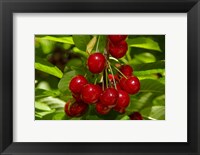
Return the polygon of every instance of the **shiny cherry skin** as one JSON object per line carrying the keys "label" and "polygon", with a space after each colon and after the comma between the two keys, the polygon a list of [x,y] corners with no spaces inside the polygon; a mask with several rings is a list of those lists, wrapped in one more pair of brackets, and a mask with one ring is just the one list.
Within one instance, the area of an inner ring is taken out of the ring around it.
{"label": "shiny cherry skin", "polygon": [[76,94],[80,94],[81,92],[82,87],[86,84],[88,83],[88,82],[85,77],[81,75],[76,75],[78,76],[73,77],[69,84],[69,89],[70,89],[72,93]]}
{"label": "shiny cherry skin", "polygon": [[102,115],[108,114],[110,112],[110,108],[100,102],[96,104],[95,108],[97,113],[101,114]]}
{"label": "shiny cherry skin", "polygon": [[105,56],[101,53],[94,53],[90,55],[87,62],[88,68],[91,73],[96,74],[101,73],[105,67],[106,63],[106,61]]}
{"label": "shiny cherry skin", "polygon": [[120,42],[126,39],[127,35],[108,35],[108,39],[113,43],[115,44]]}
{"label": "shiny cherry skin", "polygon": [[128,77],[131,76],[132,76],[133,72],[133,70],[131,66],[129,65],[122,65],[120,68],[120,70],[124,75]]}
{"label": "shiny cherry skin", "polygon": [[124,85],[122,89],[124,89],[127,93],[131,94],[135,94],[139,92],[140,88],[140,82],[138,78],[134,76],[132,76],[127,79],[125,81]]}
{"label": "shiny cherry skin", "polygon": [[102,90],[100,86],[92,84],[85,84],[87,85],[83,86],[81,93],[81,97],[84,102],[88,104],[92,104],[95,103],[99,100],[100,95],[102,92]]}
{"label": "shiny cherry skin", "polygon": [[130,119],[133,120],[143,120],[143,119],[142,115],[138,112],[134,112],[133,114],[129,115]]}
{"label": "shiny cherry skin", "polygon": [[130,102],[130,98],[128,94],[128,93],[123,90],[118,90],[118,95],[119,93],[118,99],[116,103],[116,107],[122,108],[126,108],[129,104]]}
{"label": "shiny cherry skin", "polygon": [[109,50],[109,53],[114,57],[118,59],[121,58],[126,54],[128,47],[127,43],[124,41],[121,42],[117,44],[113,44],[110,42],[108,46]]}
{"label": "shiny cherry skin", "polygon": [[69,101],[65,104],[65,108],[64,109],[66,114],[71,117],[79,117],[83,115],[87,110],[88,109],[88,105],[82,102],[75,102],[72,104],[71,105],[71,101]]}
{"label": "shiny cherry skin", "polygon": [[101,94],[100,99],[101,103],[109,107],[110,108],[114,107],[116,104],[116,102],[118,98],[118,94],[117,90],[116,90],[113,88],[109,88],[105,89],[105,91]]}

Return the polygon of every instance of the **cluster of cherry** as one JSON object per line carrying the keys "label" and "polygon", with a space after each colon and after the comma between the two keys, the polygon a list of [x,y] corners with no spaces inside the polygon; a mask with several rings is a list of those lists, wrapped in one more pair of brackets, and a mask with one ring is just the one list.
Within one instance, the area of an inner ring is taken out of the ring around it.
{"label": "cluster of cherry", "polygon": [[[122,57],[126,54],[128,48],[127,44],[125,40],[127,36],[125,35],[108,35],[107,50],[104,51],[104,53],[96,52],[89,55],[87,62],[87,66],[90,72],[94,74],[98,74],[102,75],[102,79],[101,83],[96,84],[90,83],[87,80],[84,76],[80,75],[73,77],[69,84],[69,88],[71,92],[74,99],[67,102],[65,106],[65,112],[68,116],[73,117],[78,117],[84,114],[87,110],[89,105],[94,104],[97,113],[103,115],[110,113],[111,108],[120,113],[124,113],[130,102],[130,95],[136,94],[140,89],[140,82],[138,78],[133,75],[133,68],[129,65],[120,65],[120,67],[112,66],[118,71],[114,76],[111,65],[109,61],[109,54],[113,57],[118,59]],[[130,117],[130,119],[142,119],[142,116],[138,113],[133,113]]]}

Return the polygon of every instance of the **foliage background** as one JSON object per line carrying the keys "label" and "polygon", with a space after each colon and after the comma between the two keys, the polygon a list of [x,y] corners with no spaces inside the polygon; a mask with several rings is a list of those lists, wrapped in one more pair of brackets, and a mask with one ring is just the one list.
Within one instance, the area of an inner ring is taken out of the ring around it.
{"label": "foliage background", "polygon": [[[127,109],[125,114],[119,114],[118,112],[112,111],[107,115],[103,116],[96,113],[93,106],[90,106],[88,112],[81,117],[71,118],[65,115],[63,107],[68,100],[72,97],[68,87],[68,85],[72,77],[78,74],[84,75],[86,71],[89,76],[89,81],[94,83],[95,75],[90,74],[85,64],[88,56],[87,52],[95,51],[97,47],[95,43],[99,40],[98,50],[103,52],[106,42],[106,36],[101,35],[35,35],[35,120],[75,120],[73,119],[81,120],[128,120],[130,114],[137,111],[140,112],[145,120],[165,120],[165,35],[128,35],[127,42],[129,47],[125,56],[118,61],[123,64],[128,64],[132,66],[134,70],[134,75],[140,79],[141,85],[141,89],[139,93],[135,95],[131,95],[131,102]],[[112,63],[118,63],[115,59],[111,59]],[[94,47],[91,49],[91,42],[93,42]]]}

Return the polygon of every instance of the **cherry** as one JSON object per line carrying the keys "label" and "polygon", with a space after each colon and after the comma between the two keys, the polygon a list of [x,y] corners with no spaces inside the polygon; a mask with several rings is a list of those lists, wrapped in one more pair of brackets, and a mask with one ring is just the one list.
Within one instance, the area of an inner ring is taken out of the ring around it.
{"label": "cherry", "polygon": [[114,78],[116,82],[119,81],[119,78],[117,74],[116,75],[108,74],[108,78],[111,82],[115,81],[112,79]]}
{"label": "cherry", "polygon": [[133,114],[129,115],[130,119],[133,120],[143,120],[143,119],[142,115],[138,112],[134,112]]}
{"label": "cherry", "polygon": [[91,84],[86,84],[82,89],[81,93],[81,97],[84,102],[89,104],[96,103],[98,100],[102,91],[101,87],[97,85]]}
{"label": "cherry", "polygon": [[70,100],[65,104],[64,109],[65,113],[69,116],[71,116],[70,111],[69,113],[69,108],[71,103]]}
{"label": "cherry", "polygon": [[72,93],[73,98],[78,102],[81,102],[82,100],[80,94],[76,94]]}
{"label": "cherry", "polygon": [[126,78],[124,77],[123,76],[120,80],[119,85],[120,83],[120,86],[122,89],[126,87],[125,81],[126,83]]}
{"label": "cherry", "polygon": [[129,65],[122,65],[120,69],[120,70],[124,75],[128,77],[128,76],[132,76],[133,70],[131,66]]}
{"label": "cherry", "polygon": [[116,103],[116,107],[122,108],[126,108],[129,104],[130,100],[130,98],[127,92],[126,92],[122,90],[118,90],[118,95],[119,93],[118,99]]}
{"label": "cherry", "polygon": [[121,90],[121,87],[119,83],[116,84],[117,90]]}
{"label": "cherry", "polygon": [[100,102],[96,104],[95,108],[97,112],[98,113],[102,115],[108,114],[110,112],[110,108],[109,108],[105,105]]}
{"label": "cherry", "polygon": [[109,51],[112,56],[116,58],[121,58],[125,55],[128,48],[128,46],[126,42],[124,41],[121,42],[117,44],[115,44],[109,43],[108,48],[109,46]]}
{"label": "cherry", "polygon": [[125,80],[125,82],[123,84],[122,90],[123,88],[127,93],[132,94],[136,94],[140,89],[140,82],[138,78],[134,76],[132,76]]}
{"label": "cherry", "polygon": [[116,90],[113,88],[109,88],[105,89],[105,91],[101,94],[100,99],[101,103],[109,107],[110,108],[115,106],[116,104],[116,102],[118,98],[118,94],[117,90]]}
{"label": "cherry", "polygon": [[127,35],[108,35],[109,40],[113,43],[118,43],[126,39]]}
{"label": "cherry", "polygon": [[76,94],[80,94],[81,92],[82,87],[86,84],[88,83],[88,82],[85,77],[81,75],[78,75],[73,78],[72,79],[69,84],[69,88],[72,92],[72,93]]}
{"label": "cherry", "polygon": [[78,117],[82,115],[87,111],[88,107],[88,105],[82,102],[75,102],[72,104],[71,105],[71,101],[69,101],[65,104],[65,108],[64,109],[66,114],[71,117]]}
{"label": "cherry", "polygon": [[114,106],[114,110],[122,114],[125,113],[125,108],[115,107]]}
{"label": "cherry", "polygon": [[106,63],[106,61],[105,56],[101,53],[94,53],[89,56],[87,64],[90,71],[91,72],[95,74],[101,73],[105,67]]}

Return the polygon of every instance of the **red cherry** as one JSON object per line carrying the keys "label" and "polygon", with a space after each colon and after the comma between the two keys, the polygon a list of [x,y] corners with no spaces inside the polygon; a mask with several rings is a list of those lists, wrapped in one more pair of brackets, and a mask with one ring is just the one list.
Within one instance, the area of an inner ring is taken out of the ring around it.
{"label": "red cherry", "polygon": [[[72,104],[71,103],[71,101],[69,101],[65,104],[65,108],[64,109],[66,114],[71,117],[78,117],[82,115],[87,111],[88,107],[88,105],[82,102],[76,102]],[[71,106],[69,105],[71,104]]]}
{"label": "red cherry", "polygon": [[133,114],[129,115],[130,119],[133,120],[143,120],[143,119],[142,115],[138,112],[134,112]]}
{"label": "red cherry", "polygon": [[117,90],[121,90],[121,87],[119,83],[116,84]]}
{"label": "red cherry", "polygon": [[85,85],[82,89],[81,93],[81,97],[84,102],[89,104],[96,103],[98,100],[102,91],[100,86],[92,84],[89,84]]}
{"label": "red cherry", "polygon": [[122,87],[127,93],[132,94],[136,94],[140,89],[140,82],[138,78],[134,76],[133,76],[129,77],[129,78],[125,80],[124,86]]}
{"label": "red cherry", "polygon": [[96,104],[95,108],[97,112],[98,113],[102,115],[108,114],[110,112],[110,108],[109,108],[103,104],[99,102],[99,103]]}
{"label": "red cherry", "polygon": [[[112,82],[114,82],[115,79],[116,82],[119,81],[119,78],[117,74],[116,75],[108,74],[108,79]],[[113,79],[114,77],[114,81]]]}
{"label": "red cherry", "polygon": [[114,110],[122,114],[125,113],[125,108],[115,107],[114,106]]}
{"label": "red cherry", "polygon": [[109,43],[108,47],[109,45],[109,51],[112,56],[118,59],[119,58],[121,58],[126,54],[128,47],[127,43],[124,41],[121,42],[117,44],[115,44]]}
{"label": "red cherry", "polygon": [[101,53],[96,53],[92,54],[89,56],[87,64],[90,71],[91,72],[95,74],[97,74],[103,71],[104,67],[105,69],[106,61],[105,56]]}
{"label": "red cherry", "polygon": [[126,39],[127,35],[108,35],[109,40],[113,43],[118,43]]}
{"label": "red cherry", "polygon": [[110,108],[115,106],[116,104],[116,102],[118,98],[118,94],[117,90],[116,90],[113,88],[108,88],[101,94],[100,99],[101,103],[109,107]]}
{"label": "red cherry", "polygon": [[126,87],[125,81],[126,83],[126,78],[123,77],[121,78],[119,83],[121,88],[124,89],[122,88]]}
{"label": "red cherry", "polygon": [[81,75],[78,75],[73,78],[72,79],[69,84],[69,88],[72,92],[72,93],[76,94],[80,94],[81,92],[82,87],[86,84],[88,83],[88,82],[85,77]]}
{"label": "red cherry", "polygon": [[128,77],[128,76],[132,76],[133,70],[131,66],[129,65],[122,65],[120,69],[120,70],[124,75]]}
{"label": "red cherry", "polygon": [[81,102],[82,100],[80,94],[76,94],[72,93],[73,98],[78,102]]}
{"label": "red cherry", "polygon": [[65,112],[68,116],[72,116],[69,111],[69,108],[71,107],[69,107],[71,103],[70,100],[65,104],[64,110]]}
{"label": "red cherry", "polygon": [[116,103],[116,107],[122,108],[126,108],[129,104],[130,100],[130,98],[127,92],[126,92],[122,90],[118,90],[119,97],[118,98],[117,102]]}

